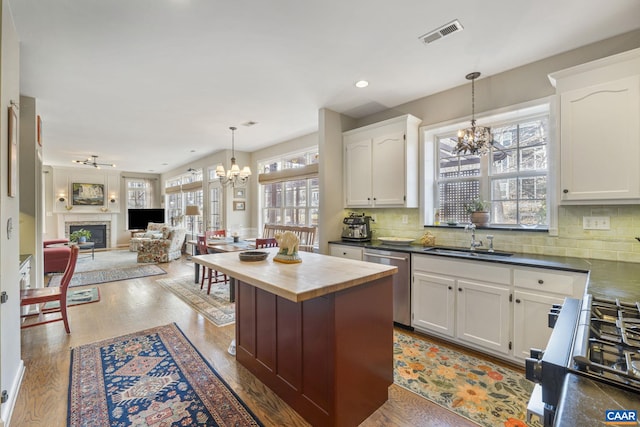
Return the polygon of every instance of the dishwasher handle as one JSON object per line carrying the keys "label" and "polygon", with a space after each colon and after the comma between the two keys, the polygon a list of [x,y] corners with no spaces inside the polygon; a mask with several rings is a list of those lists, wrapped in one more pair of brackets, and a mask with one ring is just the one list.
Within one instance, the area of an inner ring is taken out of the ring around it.
{"label": "dishwasher handle", "polygon": [[409,258],[407,257],[401,257],[382,255],[373,253],[369,253],[365,252],[363,255],[366,257],[374,257],[386,259],[403,261],[408,262]]}

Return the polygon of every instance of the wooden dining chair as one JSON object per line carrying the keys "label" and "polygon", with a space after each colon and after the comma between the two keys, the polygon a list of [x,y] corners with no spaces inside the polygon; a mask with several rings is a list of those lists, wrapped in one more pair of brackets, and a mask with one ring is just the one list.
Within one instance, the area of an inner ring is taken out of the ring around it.
{"label": "wooden dining chair", "polygon": [[[63,321],[66,332],[70,334],[70,329],[67,314],[67,293],[69,284],[73,276],[75,270],[79,249],[77,245],[70,246],[71,254],[61,280],[59,287],[51,287],[27,289],[21,290],[20,295],[20,306],[39,305],[38,313],[26,314],[20,316],[23,318],[38,316],[37,322],[24,322],[21,326],[22,329],[32,327],[37,325],[59,321]],[[44,308],[47,302],[58,302],[58,307]],[[59,317],[55,316],[51,319],[47,314],[60,313]]]}
{"label": "wooden dining chair", "polygon": [[[205,279],[208,280],[208,285],[207,294],[210,294],[211,287],[213,283],[223,283],[227,281],[227,275],[202,265],[201,278],[201,284],[200,289],[203,289]],[[197,235],[197,242],[198,252],[201,254],[205,254],[209,253],[207,245],[207,239],[206,235]]]}
{"label": "wooden dining chair", "polygon": [[226,230],[222,229],[218,230],[210,230],[205,232],[206,239],[207,241],[211,240],[215,237],[226,237]]}
{"label": "wooden dining chair", "polygon": [[278,246],[277,242],[275,238],[257,238],[255,241],[256,249],[272,247],[276,247]]}

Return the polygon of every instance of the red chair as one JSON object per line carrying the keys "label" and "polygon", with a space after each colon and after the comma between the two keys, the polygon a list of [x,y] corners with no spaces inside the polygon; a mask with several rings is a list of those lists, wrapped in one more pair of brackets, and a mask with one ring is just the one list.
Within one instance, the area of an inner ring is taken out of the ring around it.
{"label": "red chair", "polygon": [[[37,322],[24,323],[21,326],[22,329],[32,327],[37,325],[59,321],[63,321],[67,333],[70,333],[70,329],[67,316],[67,293],[68,287],[75,270],[79,249],[77,245],[69,247],[71,253],[59,287],[54,287],[38,288],[21,290],[20,295],[20,306],[35,305],[40,305],[38,313],[21,315],[22,318],[38,316]],[[46,302],[59,302],[58,307],[49,308],[45,308]],[[60,313],[60,317],[49,318],[45,316],[52,313]]]}
{"label": "red chair", "polygon": [[215,237],[226,237],[226,230],[222,229],[220,230],[213,230],[207,231],[205,232],[206,240],[211,240]]}
{"label": "red chair", "polygon": [[275,238],[257,238],[256,241],[256,249],[273,247],[277,247],[278,246],[277,242]]}
{"label": "red chair", "polygon": [[[206,267],[202,264],[201,281],[201,285],[200,289],[203,289],[205,279],[208,279],[208,285],[207,294],[210,294],[211,287],[212,283],[223,283],[227,281],[227,276],[224,274],[210,268]],[[208,250],[206,240],[206,236],[200,235],[197,238],[197,246],[199,254],[207,254]]]}

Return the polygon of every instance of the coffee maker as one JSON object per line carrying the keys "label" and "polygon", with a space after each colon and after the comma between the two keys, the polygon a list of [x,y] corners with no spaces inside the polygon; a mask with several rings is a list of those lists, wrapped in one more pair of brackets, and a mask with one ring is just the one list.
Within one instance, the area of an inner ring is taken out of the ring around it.
{"label": "coffee maker", "polygon": [[349,213],[351,214],[343,219],[343,223],[342,240],[349,241],[357,241],[362,242],[371,240],[371,230],[370,225],[371,217],[364,214]]}

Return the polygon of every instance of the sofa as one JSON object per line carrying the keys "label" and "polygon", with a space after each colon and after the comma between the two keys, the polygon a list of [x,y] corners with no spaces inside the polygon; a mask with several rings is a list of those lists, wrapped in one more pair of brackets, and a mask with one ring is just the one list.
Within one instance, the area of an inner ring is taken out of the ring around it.
{"label": "sofa", "polygon": [[182,254],[182,250],[186,236],[186,229],[164,225],[161,230],[162,234],[162,238],[148,238],[139,242],[137,253],[137,262],[141,263],[162,262],[168,262],[180,258]]}
{"label": "sofa", "polygon": [[71,254],[71,248],[68,246],[64,246],[70,241],[65,238],[63,239],[52,239],[43,241],[43,256],[44,272],[45,274],[52,273],[64,272]]}
{"label": "sofa", "polygon": [[129,250],[132,252],[137,252],[139,248],[142,243],[151,239],[164,239],[162,228],[168,226],[168,224],[162,223],[157,223],[149,222],[145,231],[141,232],[137,232],[132,235],[129,246]]}

